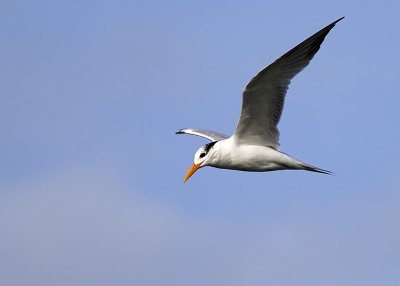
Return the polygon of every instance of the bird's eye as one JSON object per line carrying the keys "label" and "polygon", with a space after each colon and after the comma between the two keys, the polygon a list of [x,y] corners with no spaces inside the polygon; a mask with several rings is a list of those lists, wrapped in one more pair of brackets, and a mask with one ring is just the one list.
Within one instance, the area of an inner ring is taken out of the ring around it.
{"label": "bird's eye", "polygon": [[199,157],[202,158],[207,154],[205,153],[201,153]]}

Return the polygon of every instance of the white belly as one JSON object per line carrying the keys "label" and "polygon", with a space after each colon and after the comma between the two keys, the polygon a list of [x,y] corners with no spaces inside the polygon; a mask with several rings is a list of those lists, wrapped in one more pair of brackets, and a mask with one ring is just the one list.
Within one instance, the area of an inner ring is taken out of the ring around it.
{"label": "white belly", "polygon": [[239,170],[246,171],[269,171],[287,169],[292,169],[297,165],[298,161],[285,154],[268,147],[252,145],[245,145],[221,144],[218,157],[209,165],[218,168]]}

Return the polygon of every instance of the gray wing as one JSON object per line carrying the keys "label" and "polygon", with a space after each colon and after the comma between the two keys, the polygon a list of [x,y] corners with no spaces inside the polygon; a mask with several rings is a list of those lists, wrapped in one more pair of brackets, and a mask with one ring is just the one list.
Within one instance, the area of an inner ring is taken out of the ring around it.
{"label": "gray wing", "polygon": [[229,136],[216,132],[202,129],[197,129],[190,128],[186,129],[181,129],[177,131],[176,130],[176,134],[187,134],[194,135],[206,138],[212,141],[219,141],[225,139],[227,139]]}
{"label": "gray wing", "polygon": [[299,72],[307,66],[319,49],[326,36],[338,21],[342,20],[344,16],[324,28],[307,39],[289,51],[274,62],[259,72],[246,86],[243,92],[243,99],[240,119],[233,135],[240,143],[267,146],[278,149],[279,145],[279,132],[277,126],[279,122],[284,104],[285,96],[291,81]]}

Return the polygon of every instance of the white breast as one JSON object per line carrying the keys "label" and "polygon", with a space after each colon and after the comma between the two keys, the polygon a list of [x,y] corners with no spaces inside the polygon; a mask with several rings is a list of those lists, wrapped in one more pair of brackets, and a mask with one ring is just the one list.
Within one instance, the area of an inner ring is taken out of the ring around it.
{"label": "white breast", "polygon": [[237,144],[232,137],[228,139],[223,140],[214,145],[213,155],[207,165],[212,166],[217,168],[247,171],[266,171],[279,170],[291,168],[291,165],[299,163],[298,161],[285,154],[268,147],[256,145],[249,145]]}

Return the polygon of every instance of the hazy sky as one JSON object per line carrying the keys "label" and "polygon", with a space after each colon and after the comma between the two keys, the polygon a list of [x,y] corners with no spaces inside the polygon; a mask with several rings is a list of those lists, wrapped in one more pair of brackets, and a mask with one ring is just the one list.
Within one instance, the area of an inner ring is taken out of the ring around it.
{"label": "hazy sky", "polygon": [[[400,210],[399,147],[400,98],[398,88],[400,5],[395,1],[237,1],[5,1],[0,2],[1,43],[0,48],[0,155],[0,285],[14,286],[25,285],[51,286],[58,285],[96,286],[111,285],[308,285],[400,285]],[[311,64],[291,84],[280,126],[282,150],[300,160],[334,172],[335,176],[296,171],[249,173],[206,168],[200,170],[185,184],[181,183],[197,149],[207,141],[200,138],[174,135],[174,130],[186,127],[199,127],[231,134],[239,117],[242,88],[256,72],[309,36],[341,16],[347,16],[329,34]]]}

